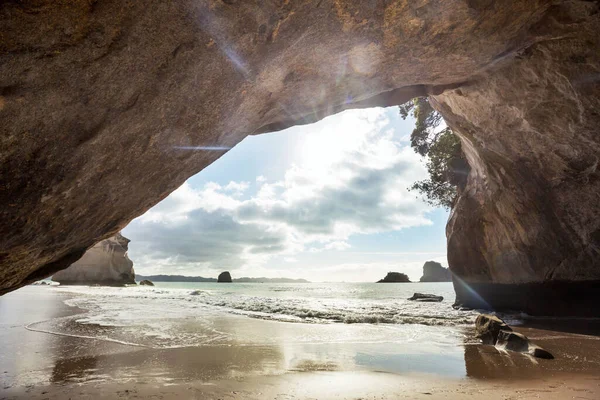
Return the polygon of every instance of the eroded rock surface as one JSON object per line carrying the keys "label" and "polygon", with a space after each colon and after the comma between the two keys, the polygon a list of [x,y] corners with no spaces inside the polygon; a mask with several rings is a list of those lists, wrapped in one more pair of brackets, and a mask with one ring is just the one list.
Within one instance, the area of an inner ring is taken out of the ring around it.
{"label": "eroded rock surface", "polygon": [[452,275],[449,269],[443,267],[440,263],[432,261],[426,261],[423,267],[423,274],[421,278],[420,277],[420,282],[452,282]]}
{"label": "eroded rock surface", "polygon": [[220,156],[247,135],[314,121],[345,108],[400,104],[416,95],[435,93],[464,82],[506,58],[532,40],[527,33],[547,12],[551,1],[513,0],[500,2],[457,0],[374,2],[319,0],[301,2],[204,0],[124,2],[119,0],[57,2],[48,0],[0,2],[0,174],[0,294],[49,275],[77,260],[90,246],[114,234]]}
{"label": "eroded rock surface", "polygon": [[98,243],[91,248],[76,262],[66,269],[58,272],[52,276],[52,280],[64,284],[87,284],[116,285],[135,284],[135,275],[133,267],[133,262],[128,258],[127,253],[129,240],[120,234],[113,236]]}
{"label": "eroded rock surface", "polygon": [[501,61],[494,69],[473,77],[469,83],[434,97],[435,105],[460,137],[471,168],[467,185],[454,207],[447,229],[449,265],[456,278],[457,304],[478,308],[513,309],[539,315],[600,315],[596,303],[600,293],[600,47],[600,16],[597,2],[570,1],[552,7],[542,21],[530,31],[532,43],[519,50],[516,57]]}
{"label": "eroded rock surface", "polygon": [[599,313],[588,305],[598,299],[600,220],[598,165],[599,88],[600,55],[598,2],[535,0],[438,0],[375,2],[319,0],[301,2],[215,1],[69,1],[31,0],[0,3],[0,195],[0,294],[45,277],[73,263],[98,241],[113,235],[247,135],[314,121],[345,108],[397,105],[415,96],[427,94],[461,137],[471,168],[467,187],[458,200],[447,229],[450,270],[471,289],[455,284],[460,305],[523,309],[533,313]]}

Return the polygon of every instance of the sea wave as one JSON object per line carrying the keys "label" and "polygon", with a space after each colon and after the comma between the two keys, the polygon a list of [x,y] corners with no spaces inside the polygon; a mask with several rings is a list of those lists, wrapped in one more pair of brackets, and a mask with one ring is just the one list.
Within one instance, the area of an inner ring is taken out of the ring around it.
{"label": "sea wave", "polygon": [[199,296],[194,299],[204,304],[224,309],[234,313],[260,319],[277,320],[285,322],[320,323],[336,323],[355,324],[359,323],[374,324],[419,324],[433,326],[452,326],[472,324],[475,317],[474,313],[452,310],[447,304],[421,303],[404,300],[385,303],[380,302],[348,299],[339,300],[325,299],[287,298],[282,299],[265,297],[239,296],[222,298],[206,294],[205,296]]}

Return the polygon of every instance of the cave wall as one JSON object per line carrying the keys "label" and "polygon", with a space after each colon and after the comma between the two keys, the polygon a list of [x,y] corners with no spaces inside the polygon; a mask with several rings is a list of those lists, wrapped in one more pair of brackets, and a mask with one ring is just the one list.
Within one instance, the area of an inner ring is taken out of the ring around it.
{"label": "cave wall", "polygon": [[472,168],[465,188],[455,205],[447,228],[449,264],[454,274],[458,305],[524,309],[533,313],[598,314],[589,304],[598,297],[600,226],[598,164],[599,88],[600,77],[598,7],[597,1],[508,0],[499,2],[485,0],[351,1],[334,0],[296,1],[234,1],[200,0],[125,2],[114,0],[27,0],[0,2],[0,217],[0,295],[71,265],[94,244],[113,235],[192,176],[221,156],[226,150],[188,150],[196,146],[232,147],[246,136],[311,122],[347,108],[397,105],[417,95],[427,95],[460,137]]}
{"label": "cave wall", "polygon": [[400,104],[415,95],[441,92],[448,87],[454,87],[491,68],[534,39],[529,33],[551,8],[551,0],[509,0],[498,2],[483,0],[355,1],[333,0],[284,1],[158,0],[136,1],[107,0],[26,0],[0,2],[0,205],[0,294],[50,275],[76,261],[91,245],[112,236],[226,151],[188,150],[195,146],[231,147],[250,134],[311,122],[345,108]]}
{"label": "cave wall", "polygon": [[[471,168],[467,185],[453,209],[447,228],[449,264],[455,278],[458,306],[521,310],[540,315],[600,315],[596,306],[600,293],[600,18],[597,2],[566,2],[552,8],[531,32],[538,37],[535,43],[520,50],[513,59],[505,61],[493,71],[476,76],[466,85],[433,97],[434,104],[460,137]],[[550,30],[553,38],[544,37]]]}

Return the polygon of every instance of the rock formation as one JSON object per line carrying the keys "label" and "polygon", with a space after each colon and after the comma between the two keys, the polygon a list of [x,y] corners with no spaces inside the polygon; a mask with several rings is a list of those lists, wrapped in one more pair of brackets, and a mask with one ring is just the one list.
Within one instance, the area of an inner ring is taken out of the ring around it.
{"label": "rock formation", "polygon": [[511,351],[525,353],[538,358],[553,359],[553,355],[549,352],[531,343],[525,335],[515,332],[501,319],[494,315],[484,314],[480,314],[477,318],[475,324],[477,337],[481,339],[484,344],[494,345],[497,349],[505,351]]}
{"label": "rock formation", "polygon": [[449,269],[443,267],[440,263],[432,261],[426,261],[423,267],[423,275],[420,279],[420,282],[452,282],[452,275]]}
{"label": "rock formation", "polygon": [[443,301],[443,296],[439,296],[431,294],[415,293],[414,293],[412,297],[411,297],[407,299],[412,301],[427,302],[439,302]]}
{"label": "rock formation", "polygon": [[320,0],[297,2],[219,1],[215,0],[122,2],[118,0],[57,2],[41,1],[0,2],[0,178],[0,295],[50,275],[74,262],[99,240],[111,236],[248,135],[310,122],[347,108],[397,105],[417,95],[427,95],[461,138],[471,169],[466,187],[456,202],[447,228],[449,265],[456,279],[457,303],[473,307],[516,308],[532,313],[599,315],[600,245],[599,113],[600,15],[597,2],[578,0],[438,0],[379,2]]}
{"label": "rock formation", "polygon": [[232,283],[232,279],[231,275],[228,271],[224,271],[218,275],[217,282],[220,283]]}
{"label": "rock formation", "polygon": [[382,279],[377,282],[378,283],[406,283],[410,282],[410,281],[407,275],[402,273],[396,272],[388,272],[386,276]]}
{"label": "rock formation", "polygon": [[600,34],[600,16],[597,2],[569,1],[549,8],[540,23],[529,32],[529,42],[516,51],[516,56],[499,60],[494,68],[473,76],[468,84],[433,97],[436,106],[459,135],[471,168],[466,187],[455,204],[447,228],[449,265],[455,277],[456,303],[474,308],[515,309],[538,315],[600,315],[600,309],[595,305],[600,295],[600,124]]}
{"label": "rock formation", "polygon": [[133,262],[128,258],[127,253],[129,240],[120,234],[113,236],[98,243],[87,251],[80,259],[66,269],[58,272],[52,276],[52,280],[61,284],[88,284],[113,285],[135,284],[135,276],[133,266]]}
{"label": "rock formation", "polygon": [[143,280],[141,280],[139,284],[141,286],[154,286],[153,282],[149,280],[145,279]]}

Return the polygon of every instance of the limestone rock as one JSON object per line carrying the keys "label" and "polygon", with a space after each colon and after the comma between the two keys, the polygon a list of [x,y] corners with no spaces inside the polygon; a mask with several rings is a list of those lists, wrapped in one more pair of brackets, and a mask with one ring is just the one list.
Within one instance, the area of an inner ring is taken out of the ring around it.
{"label": "limestone rock", "polygon": [[86,252],[83,257],[66,269],[58,272],[52,276],[52,280],[64,284],[89,284],[114,285],[135,284],[135,276],[133,266],[133,262],[128,258],[127,253],[129,240],[120,234],[118,234],[113,237],[101,241]]}
{"label": "limestone rock", "polygon": [[417,2],[362,2],[343,0],[310,0],[303,2],[216,1],[170,2],[151,0],[140,2],[72,0],[68,1],[0,1],[0,205],[0,295],[53,274],[76,261],[97,242],[110,237],[247,136],[313,121],[347,108],[397,105],[417,95],[428,95],[461,138],[471,169],[466,187],[455,204],[447,228],[449,265],[456,279],[457,303],[472,307],[522,309],[532,314],[576,314],[599,316],[600,275],[599,126],[600,15],[598,2],[538,0],[479,1],[469,0],[425,0]]}
{"label": "limestone rock", "polygon": [[382,279],[377,282],[378,283],[409,283],[410,281],[407,275],[402,273],[396,272],[388,272],[386,276]]}
{"label": "limestone rock", "polygon": [[476,318],[475,325],[477,337],[481,339],[484,344],[495,344],[498,338],[498,336],[502,331],[511,332],[512,330],[503,320],[498,317],[494,315],[486,314],[481,314]]}
{"label": "limestone rock", "polygon": [[500,60],[494,69],[477,75],[467,84],[433,97],[432,102],[459,136],[471,168],[466,186],[455,203],[447,227],[448,261],[455,278],[456,303],[470,307],[503,310],[521,310],[533,315],[565,315],[600,316],[597,300],[600,296],[600,159],[600,87],[598,81],[600,62],[600,17],[598,2],[556,2],[540,23],[531,30],[531,43],[520,48],[516,57]]}
{"label": "limestone rock", "polygon": [[[94,244],[117,233],[132,219],[139,216],[248,135],[315,121],[346,108],[398,105],[417,95],[436,93],[470,80],[476,73],[493,69],[500,60],[510,59],[531,42],[558,37],[551,29],[543,35],[530,33],[551,9],[551,0],[509,0],[498,2],[463,0],[426,0],[418,2],[361,2],[345,0],[310,0],[302,2],[276,2],[204,0],[167,2],[160,0],[138,2],[73,0],[67,1],[0,1],[0,177],[0,294],[50,275],[76,261]],[[510,88],[517,93],[524,86],[514,85]]]}
{"label": "limestone rock", "polygon": [[408,300],[424,302],[439,302],[443,301],[443,296],[439,296],[431,294],[414,293],[412,297],[408,298]]}
{"label": "limestone rock", "polygon": [[154,286],[153,282],[149,280],[145,279],[145,280],[140,281],[139,285],[142,286]]}
{"label": "limestone rock", "polygon": [[497,340],[495,344],[496,348],[507,351],[512,351],[524,353],[527,353],[535,357],[549,359],[554,359],[553,355],[549,352],[541,348],[531,344],[528,338],[524,335],[516,332],[512,332],[501,330],[498,335]]}
{"label": "limestone rock", "polygon": [[230,283],[232,282],[232,278],[230,273],[228,271],[224,271],[218,275],[217,282],[222,283]]}
{"label": "limestone rock", "polygon": [[420,282],[452,282],[452,275],[449,269],[443,267],[440,263],[432,261],[426,261],[423,267],[423,275],[420,279]]}

